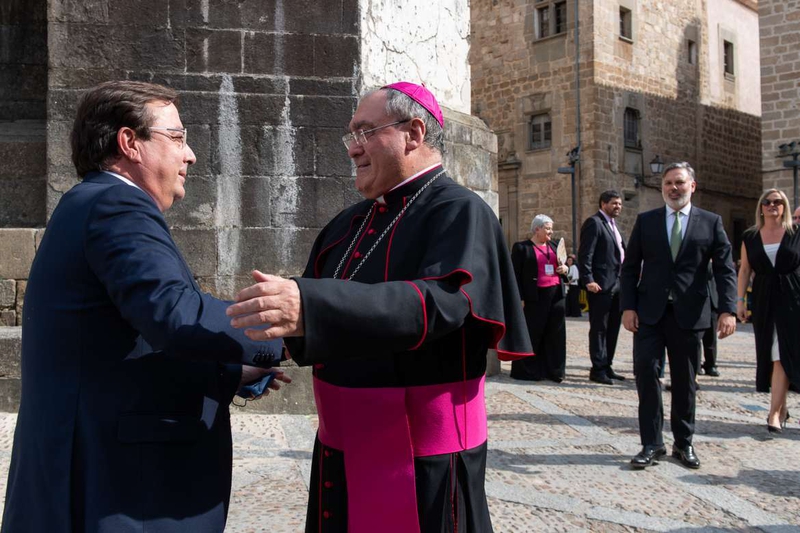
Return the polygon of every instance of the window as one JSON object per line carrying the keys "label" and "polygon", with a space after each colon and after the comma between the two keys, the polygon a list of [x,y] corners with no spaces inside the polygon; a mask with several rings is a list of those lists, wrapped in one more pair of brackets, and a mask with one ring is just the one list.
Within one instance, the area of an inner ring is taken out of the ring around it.
{"label": "window", "polygon": [[619,34],[621,38],[632,41],[633,39],[632,10],[620,6],[619,13],[620,32]]}
{"label": "window", "polygon": [[536,8],[536,39],[542,39],[548,37],[565,33],[567,29],[567,1],[540,0],[536,2],[542,6]]}
{"label": "window", "polygon": [[731,77],[735,75],[734,68],[734,43],[727,41],[723,41],[723,53],[724,71],[725,75]]}
{"label": "window", "polygon": [[688,39],[687,42],[687,46],[688,62],[693,65],[697,63],[697,45],[695,41]]}
{"label": "window", "polygon": [[538,9],[538,38],[544,38],[550,36],[550,7],[546,6]]}
{"label": "window", "polygon": [[624,143],[626,148],[640,149],[641,147],[639,134],[640,118],[640,114],[638,110],[631,108],[626,108],[624,114]]}
{"label": "window", "polygon": [[545,113],[546,114],[532,115],[530,122],[530,137],[529,150],[536,150],[549,148],[551,144],[552,134],[552,128],[550,115]]}
{"label": "window", "polygon": [[554,34],[558,34],[566,32],[567,26],[567,15],[566,2],[561,2],[554,5],[555,11],[555,18],[554,22],[555,30]]}

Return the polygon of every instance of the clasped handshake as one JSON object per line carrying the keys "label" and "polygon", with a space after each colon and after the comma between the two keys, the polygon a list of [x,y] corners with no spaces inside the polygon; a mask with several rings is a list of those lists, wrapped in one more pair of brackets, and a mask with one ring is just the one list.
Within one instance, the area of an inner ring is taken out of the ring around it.
{"label": "clasped handshake", "polygon": [[[245,328],[245,334],[252,340],[261,341],[294,336],[303,336],[302,307],[299,288],[296,282],[255,270],[251,274],[257,283],[237,293],[236,303],[227,308],[226,314],[232,318],[231,325],[237,329]],[[258,328],[265,325],[269,327]]]}

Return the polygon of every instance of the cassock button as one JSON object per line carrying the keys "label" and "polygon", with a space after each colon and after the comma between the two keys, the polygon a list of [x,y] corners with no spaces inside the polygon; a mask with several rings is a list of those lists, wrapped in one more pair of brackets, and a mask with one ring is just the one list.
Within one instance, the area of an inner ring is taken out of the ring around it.
{"label": "cassock button", "polygon": [[356,258],[357,259],[362,257],[362,254],[360,252],[356,251],[354,254],[354,258]]}
{"label": "cassock button", "polygon": [[387,210],[387,208],[383,206],[381,207],[378,208],[379,213],[385,213]]}
{"label": "cassock button", "polygon": [[315,369],[320,370],[325,368],[325,365],[323,364],[315,364],[314,367]]}
{"label": "cassock button", "polygon": [[323,512],[323,518],[327,519],[331,518],[332,514],[332,513],[326,510],[326,511]]}
{"label": "cassock button", "polygon": [[374,228],[370,228],[367,233],[368,235],[372,235],[376,233],[376,230]]}
{"label": "cassock button", "polygon": [[327,489],[329,489],[333,487],[333,483],[331,481],[328,481],[324,482],[324,487]]}
{"label": "cassock button", "polygon": [[324,452],[324,456],[326,457],[330,457],[332,454],[329,450],[325,450]]}

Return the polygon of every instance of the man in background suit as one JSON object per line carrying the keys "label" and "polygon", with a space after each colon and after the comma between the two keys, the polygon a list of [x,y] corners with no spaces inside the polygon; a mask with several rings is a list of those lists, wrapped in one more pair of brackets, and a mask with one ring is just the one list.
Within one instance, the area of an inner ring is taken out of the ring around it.
{"label": "man in background suit", "polygon": [[621,315],[619,297],[619,275],[625,252],[625,245],[615,221],[622,209],[622,201],[619,193],[613,190],[609,190],[602,193],[599,200],[599,211],[584,222],[580,235],[579,264],[581,284],[586,288],[589,307],[590,324],[589,343],[591,363],[590,380],[598,383],[612,385],[613,379],[624,380],[624,377],[614,372],[612,365],[619,332]]}
{"label": "man in background suit", "polygon": [[239,365],[245,363],[267,367],[280,362],[281,341],[255,342],[231,326],[225,312],[228,303],[201,292],[170,234],[163,212],[184,195],[188,166],[196,162],[175,104],[178,93],[165,87],[137,82],[106,82],[86,92],[79,106],[71,137],[73,162],[82,181],[65,194],[53,213],[31,269],[24,303],[25,315],[22,336],[22,394],[11,461],[2,528],[3,532],[223,532],[231,488],[232,445],[228,405],[240,384],[258,379],[267,370]]}
{"label": "man in background suit", "polygon": [[672,163],[665,169],[662,180],[662,193],[666,206],[640,214],[637,218],[627,249],[621,277],[621,299],[624,327],[634,333],[634,363],[639,405],[639,421],[642,450],[631,460],[632,468],[641,469],[656,463],[666,452],[662,437],[663,411],[660,383],[658,377],[662,354],[666,348],[669,359],[672,387],[671,425],[674,437],[672,455],[689,468],[699,468],[700,462],[692,446],[695,418],[696,375],[701,337],[711,318],[707,284],[709,260],[713,259],[713,273],[719,295],[719,317],[717,328],[721,339],[735,332],[736,275],[731,258],[731,245],[725,233],[720,216],[693,206],[690,199],[696,188],[694,172],[689,163]]}

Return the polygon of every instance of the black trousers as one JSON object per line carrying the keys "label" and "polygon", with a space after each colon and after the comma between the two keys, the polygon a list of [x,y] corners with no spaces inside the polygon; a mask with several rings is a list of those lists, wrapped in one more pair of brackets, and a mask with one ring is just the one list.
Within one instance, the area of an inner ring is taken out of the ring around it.
{"label": "black trousers", "polygon": [[592,366],[590,373],[592,377],[605,375],[612,367],[621,321],[620,300],[619,291],[612,293],[592,293],[587,291],[587,297],[589,305],[590,328],[589,335],[589,347]]}
{"label": "black trousers", "polygon": [[579,285],[570,285],[567,295],[566,310],[566,316],[571,317],[581,317],[582,315],[579,298],[581,290]]}
{"label": "black trousers", "polygon": [[701,336],[704,330],[686,330],[679,327],[675,318],[673,306],[668,305],[664,315],[657,324],[651,325],[640,323],[638,331],[634,336],[634,363],[637,391],[639,399],[638,415],[641,441],[643,446],[652,446],[663,445],[663,407],[660,382],[658,378],[665,347],[669,360],[672,394],[672,404],[670,421],[675,443],[680,448],[692,443],[695,421],[696,387],[696,375]]}
{"label": "black trousers", "polygon": [[705,330],[702,337],[703,357],[703,362],[702,367],[707,371],[711,368],[716,366],[717,362],[717,339],[716,330],[718,318],[718,314],[717,311],[712,309],[711,314],[711,327]]}
{"label": "black trousers", "polygon": [[538,301],[525,302],[524,313],[535,356],[526,358],[512,362],[511,377],[516,379],[537,381],[545,379],[560,380],[565,377],[566,349],[565,303],[561,287],[557,286],[538,289]]}

